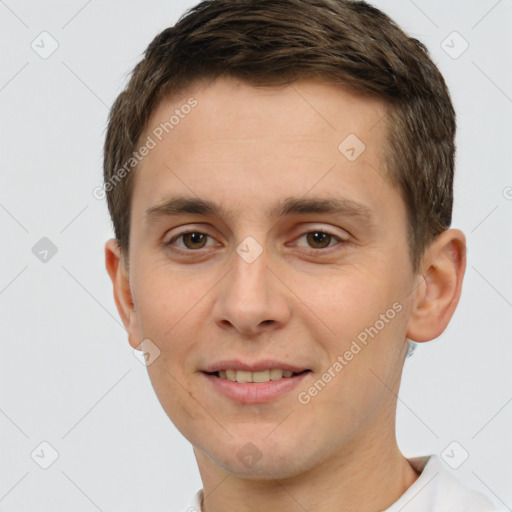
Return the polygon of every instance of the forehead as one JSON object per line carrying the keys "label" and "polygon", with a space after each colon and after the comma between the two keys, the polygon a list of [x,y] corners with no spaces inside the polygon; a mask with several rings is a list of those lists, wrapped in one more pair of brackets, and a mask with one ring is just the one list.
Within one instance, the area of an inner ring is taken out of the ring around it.
{"label": "forehead", "polygon": [[[248,133],[251,137],[255,135],[254,129],[261,130],[259,122],[264,121],[268,132],[286,126],[287,132],[280,132],[281,138],[288,134],[310,136],[313,131],[318,135],[319,131],[336,132],[340,135],[350,126],[363,138],[368,127],[372,132],[378,123],[382,129],[385,123],[380,123],[385,113],[384,104],[378,99],[359,95],[332,84],[316,79],[304,79],[282,86],[254,86],[241,80],[225,76],[221,76],[214,79],[202,79],[195,82],[184,92],[162,99],[152,113],[146,127],[147,134],[155,127],[169,120],[169,113],[178,113],[181,109],[189,111],[184,116],[209,121],[208,125],[194,126],[196,136],[203,132],[210,135],[211,128],[210,123],[215,125],[216,130],[224,135],[234,134],[239,136]],[[216,122],[228,118],[232,120],[244,120],[244,125],[222,125]],[[192,97],[197,100],[197,106],[191,109],[185,107]],[[178,126],[184,118],[180,114],[180,119],[172,131],[177,131]],[[180,132],[184,131],[182,126]]]}
{"label": "forehead", "polygon": [[278,87],[256,87],[224,76],[213,81],[197,83],[180,96],[162,101],[152,114],[141,141],[153,140],[154,146],[137,167],[134,182],[134,191],[140,214],[173,194],[213,198],[218,203],[243,208],[247,198],[256,196],[275,210],[279,199],[304,195],[314,188],[316,197],[336,190],[356,202],[361,198],[361,187],[380,188],[386,183],[382,154],[385,137],[384,108],[379,101],[355,95],[330,84],[313,80],[305,80]]}

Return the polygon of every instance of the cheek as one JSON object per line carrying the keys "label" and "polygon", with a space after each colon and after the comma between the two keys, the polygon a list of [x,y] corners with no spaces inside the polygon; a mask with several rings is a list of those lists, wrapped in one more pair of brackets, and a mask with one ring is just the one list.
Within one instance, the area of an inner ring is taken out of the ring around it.
{"label": "cheek", "polygon": [[208,287],[208,281],[193,277],[189,274],[185,275],[167,265],[161,265],[157,264],[139,274],[134,281],[136,296],[138,300],[136,304],[140,326],[145,337],[156,340],[165,345],[179,333],[183,331],[182,322],[188,320],[190,316],[194,316],[196,309]]}
{"label": "cheek", "polygon": [[162,352],[161,356],[152,364],[147,367],[148,373],[152,386],[159,401],[163,409],[176,428],[187,438],[190,438],[190,432],[194,430],[192,426],[198,424],[205,425],[205,429],[209,428],[207,419],[204,412],[203,400],[200,396],[196,396],[191,388],[191,384],[186,380],[187,376],[183,375],[180,364],[171,364],[167,353]]}
{"label": "cheek", "polygon": [[[400,285],[389,273],[383,272],[379,275],[374,271],[370,272],[368,267],[358,266],[337,273],[336,279],[331,278],[322,280],[318,289],[303,287],[299,293],[312,298],[306,301],[309,311],[305,310],[302,320],[307,319],[309,329],[317,343],[322,345],[327,357],[325,371],[338,361],[337,370],[331,369],[337,375],[334,386],[328,385],[333,393],[332,399],[337,400],[335,389],[349,388],[353,394],[361,399],[369,399],[373,389],[379,384],[376,374],[386,381],[389,375],[396,367],[405,336],[407,310],[403,298],[403,293],[399,293]],[[339,357],[343,358],[340,364]]]}
{"label": "cheek", "polygon": [[336,338],[341,340],[353,337],[360,331],[377,320],[379,314],[391,306],[392,301],[388,305],[389,283],[369,272],[362,266],[351,265],[350,267],[340,267],[331,271],[329,275],[309,277],[303,277],[295,281],[294,292],[309,308],[308,316],[314,324],[318,324],[318,329],[324,329]]}
{"label": "cheek", "polygon": [[147,368],[148,374],[157,397],[170,419],[182,433],[188,426],[201,419],[201,412],[195,401],[191,401],[191,369],[188,355],[197,351],[197,332],[198,318],[207,314],[202,308],[200,300],[206,291],[202,288],[190,285],[198,280],[187,279],[177,273],[165,268],[152,267],[152,269],[139,277],[136,288],[139,301],[137,306],[139,322],[143,336],[152,340],[160,351],[158,357]]}

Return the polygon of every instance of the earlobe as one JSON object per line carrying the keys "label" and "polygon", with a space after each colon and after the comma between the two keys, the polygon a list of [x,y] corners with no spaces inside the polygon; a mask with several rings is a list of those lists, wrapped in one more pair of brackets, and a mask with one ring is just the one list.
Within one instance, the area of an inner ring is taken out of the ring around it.
{"label": "earlobe", "polygon": [[129,343],[133,349],[137,349],[141,351],[144,349],[140,348],[141,340],[139,330],[137,316],[135,309],[130,310],[129,323],[129,328],[127,329],[129,338]]}
{"label": "earlobe", "polygon": [[130,285],[129,276],[124,264],[119,246],[115,239],[109,239],[105,245],[105,266],[113,285],[113,292],[115,303],[122,321],[128,333],[130,345],[135,349],[139,344],[139,337],[136,313]]}
{"label": "earlobe", "polygon": [[445,330],[454,312],[459,301],[466,264],[466,254],[465,235],[458,229],[448,229],[439,235],[426,250],[423,260],[423,275],[419,277],[421,281],[416,286],[415,293],[407,330],[407,337],[412,340],[418,342],[428,341],[436,338]]}

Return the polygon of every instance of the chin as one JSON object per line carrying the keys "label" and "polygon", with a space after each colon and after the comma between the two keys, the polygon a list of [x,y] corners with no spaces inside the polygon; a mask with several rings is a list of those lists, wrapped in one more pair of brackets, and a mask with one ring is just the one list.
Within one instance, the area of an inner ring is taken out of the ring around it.
{"label": "chin", "polygon": [[289,441],[285,444],[282,439],[277,437],[273,440],[263,438],[255,439],[251,436],[236,437],[224,446],[200,448],[213,462],[226,471],[242,478],[258,480],[284,479],[293,477],[309,469],[307,455],[304,451],[304,442],[293,445]]}

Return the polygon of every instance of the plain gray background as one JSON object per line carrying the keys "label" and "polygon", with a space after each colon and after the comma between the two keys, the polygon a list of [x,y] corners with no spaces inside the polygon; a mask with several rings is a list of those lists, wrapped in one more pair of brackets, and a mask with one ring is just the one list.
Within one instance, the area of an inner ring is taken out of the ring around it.
{"label": "plain gray background", "polygon": [[[0,1],[0,138],[1,150],[0,215],[2,258],[0,273],[0,307],[2,339],[0,402],[0,511],[176,511],[201,485],[191,446],[171,424],[153,392],[145,367],[133,354],[113,301],[112,286],[104,266],[104,242],[113,235],[105,201],[96,200],[91,191],[102,183],[102,148],[108,110],[126,82],[127,76],[153,37],[176,20],[194,1]],[[456,462],[468,457],[453,473],[468,485],[484,492],[498,505],[512,511],[512,340],[510,322],[512,310],[511,236],[512,204],[512,31],[512,0],[452,1],[390,0],[374,2],[412,35],[424,42],[447,80],[458,115],[457,168],[453,227],[462,228],[468,239],[468,263],[461,302],[451,323],[441,338],[421,345],[406,363],[398,404],[397,433],[399,445],[406,456],[448,452]],[[52,462],[52,449],[59,455],[47,469],[40,467]],[[57,252],[39,253],[52,245]]]}

